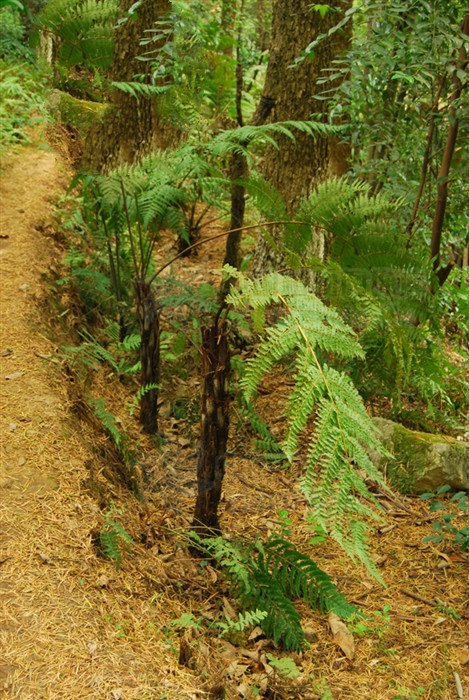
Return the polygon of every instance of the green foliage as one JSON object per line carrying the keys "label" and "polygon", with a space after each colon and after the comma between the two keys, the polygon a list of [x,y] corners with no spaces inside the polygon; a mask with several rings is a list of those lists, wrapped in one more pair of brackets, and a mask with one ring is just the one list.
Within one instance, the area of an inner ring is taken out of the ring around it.
{"label": "green foliage", "polygon": [[289,657],[284,657],[279,659],[270,654],[267,654],[267,657],[271,666],[278,671],[279,674],[283,677],[293,679],[300,677],[301,673],[298,668],[294,661]]}
{"label": "green foliage", "polygon": [[141,95],[147,97],[157,97],[167,92],[169,88],[166,86],[157,86],[135,81],[124,82],[112,81],[109,86],[136,97]]}
{"label": "green foliage", "polygon": [[93,0],[50,0],[40,13],[38,20],[41,30],[52,35],[56,39],[57,51],[56,60],[67,68],[81,64],[89,67],[108,68],[111,62],[113,51],[113,36],[114,26],[118,13],[118,0],[101,0],[97,2]]}
{"label": "green foliage", "polygon": [[[369,184],[343,179],[324,182],[288,216],[285,203],[273,187],[257,175],[244,181],[252,202],[265,218],[291,221],[284,226],[283,241],[276,243],[265,234],[271,243],[284,251],[287,264],[294,268],[311,267],[323,278],[322,294],[356,332],[364,355],[343,362],[344,367],[365,399],[391,398],[394,417],[399,417],[403,401],[407,396],[424,403],[427,414],[434,416],[443,404],[445,410],[438,413],[439,420],[444,420],[444,412],[454,414],[459,400],[448,392],[447,374],[450,369],[445,358],[440,323],[443,293],[454,309],[464,308],[464,287],[452,288],[457,300],[451,303],[448,289],[432,294],[432,270],[428,252],[407,245],[407,238],[395,223],[403,206],[403,198],[393,200],[383,193],[373,194]],[[324,235],[328,257],[326,263],[309,258],[308,246],[312,236]],[[464,313],[458,312],[457,320],[462,329]]]}
{"label": "green foliage", "polygon": [[[378,506],[376,500],[365,485],[364,474],[384,487],[383,477],[370,461],[366,451],[370,446],[382,450],[372,422],[368,416],[361,399],[348,376],[332,367],[333,358],[346,359],[363,356],[363,352],[354,333],[333,309],[326,306],[299,281],[272,272],[259,280],[248,280],[239,272],[231,268],[227,272],[239,280],[239,290],[232,290],[227,300],[236,307],[265,308],[272,304],[281,308],[281,319],[268,329],[256,353],[248,362],[241,384],[246,400],[253,400],[263,378],[278,362],[292,362],[295,369],[294,387],[286,403],[287,430],[281,446],[290,461],[294,457],[302,433],[310,434],[302,488],[310,503],[316,525],[332,536],[352,558],[358,557],[379,580],[380,576],[365,548],[365,524],[355,516],[378,516],[376,510],[366,505],[363,498]],[[311,433],[310,420],[314,415],[315,427]]]}
{"label": "green foliage", "polygon": [[18,0],[0,0],[0,10],[4,8],[13,8],[17,10],[23,10],[23,4]]}
{"label": "green foliage", "polygon": [[443,485],[437,489],[434,493],[426,493],[421,495],[422,500],[430,500],[430,512],[438,512],[440,515],[438,519],[432,522],[432,527],[435,534],[424,538],[424,541],[429,542],[439,543],[449,539],[453,545],[457,546],[464,552],[469,552],[469,526],[457,527],[453,521],[458,518],[466,519],[469,514],[469,501],[467,493],[464,491],[457,492],[451,497],[450,502],[455,503],[460,513],[454,513],[448,512],[445,504],[440,501],[439,498],[450,491],[451,487],[447,485]]}
{"label": "green foliage", "polygon": [[153,390],[157,390],[160,388],[159,384],[153,383],[149,383],[151,384],[146,384],[140,387],[139,388],[132,398],[131,402],[129,405],[129,414],[133,415],[140,405],[141,399],[148,393]]}
{"label": "green foliage", "polygon": [[196,621],[192,613],[183,613],[180,617],[170,622],[171,625],[180,628],[185,629],[190,628],[188,629],[193,629],[200,630],[201,626],[200,622]]}
{"label": "green foliage", "polygon": [[122,561],[122,549],[129,549],[129,546],[135,543],[123,526],[114,519],[114,514],[122,515],[122,510],[118,508],[117,509],[112,501],[109,508],[104,515],[104,523],[100,531],[99,538],[100,546],[103,556],[114,562],[116,569],[120,568]]}
{"label": "green foliage", "polygon": [[94,371],[99,364],[106,364],[118,377],[125,374],[133,374],[139,369],[135,367],[136,361],[136,354],[140,346],[140,335],[135,333],[127,335],[123,341],[117,340],[115,325],[107,325],[107,331],[108,337],[106,346],[84,329],[80,334],[83,339],[79,346],[68,346],[63,348],[64,356],[78,371],[83,381],[88,382],[90,370]]}
{"label": "green foliage", "polygon": [[0,159],[15,143],[29,143],[29,137],[27,128],[44,119],[44,90],[45,78],[32,64],[12,62],[6,63],[0,60]]}
{"label": "green foliage", "polygon": [[[409,235],[408,244],[415,247],[426,246],[430,235],[436,192],[436,179],[449,125],[453,119],[448,109],[456,77],[465,85],[468,77],[467,66],[457,63],[460,49],[464,42],[461,26],[467,7],[461,0],[450,2],[421,2],[410,5],[402,0],[397,0],[384,4],[375,0],[367,0],[353,7],[353,42],[345,55],[325,70],[317,98],[329,100],[331,118],[348,122],[347,138],[352,150],[352,170],[354,175],[371,183],[374,191],[382,189],[405,198],[406,206],[400,212],[402,230],[408,222],[419,184],[431,120],[435,125],[429,144],[429,165],[424,196],[417,215],[416,229]],[[451,249],[460,250],[467,241],[467,227],[461,226],[461,212],[466,222],[468,217],[466,187],[468,168],[467,150],[463,145],[468,139],[467,123],[462,119],[458,140],[461,153],[453,160],[450,185],[451,199],[446,215],[443,246],[447,255],[452,255]],[[467,94],[463,89],[461,97],[454,105],[459,118],[467,111]]]}
{"label": "green foliage", "polygon": [[0,58],[9,62],[15,59],[31,61],[32,55],[30,48],[24,43],[24,29],[21,23],[20,17],[14,4],[15,0],[12,0],[11,4],[7,2],[0,3]]}
{"label": "green foliage", "polygon": [[225,616],[225,620],[215,623],[216,627],[221,630],[222,636],[227,636],[233,632],[244,632],[247,628],[260,625],[267,616],[267,610],[248,610],[244,613],[240,613],[235,621]]}
{"label": "green foliage", "polygon": [[117,448],[121,448],[123,441],[123,435],[117,426],[116,417],[107,408],[106,402],[102,397],[96,398],[91,396],[87,396],[86,399],[96,416],[106,431],[111,437]]}
{"label": "green foliage", "polygon": [[301,553],[289,542],[277,535],[271,536],[264,545],[259,541],[248,547],[230,543],[220,537],[201,540],[195,533],[191,533],[192,539],[215,560],[231,579],[235,594],[244,610],[251,611],[251,618],[243,616],[243,623],[257,616],[257,622],[267,634],[287,649],[299,649],[303,642],[303,634],[300,616],[291,599],[302,597],[309,605],[318,607],[322,610],[332,610],[341,617],[348,617],[357,611],[342,595],[326,573],[319,568],[307,555]]}
{"label": "green foliage", "polygon": [[[256,44],[257,35],[253,12],[246,11],[246,4],[230,7],[230,28],[223,26],[222,18],[223,10],[220,4],[205,0],[172,0],[170,14],[147,30],[142,42],[142,60],[150,61],[153,75],[157,78],[163,78],[172,88],[164,107],[172,118],[187,123],[192,121],[207,124],[209,119],[222,115],[236,116],[235,103],[236,82],[235,77],[236,61],[230,48],[237,46],[237,57],[250,81],[249,88],[257,87],[255,76],[259,71],[259,64],[262,58]],[[246,113],[253,111],[253,99],[247,90],[243,92],[243,107]],[[237,41],[242,33],[241,47]]]}

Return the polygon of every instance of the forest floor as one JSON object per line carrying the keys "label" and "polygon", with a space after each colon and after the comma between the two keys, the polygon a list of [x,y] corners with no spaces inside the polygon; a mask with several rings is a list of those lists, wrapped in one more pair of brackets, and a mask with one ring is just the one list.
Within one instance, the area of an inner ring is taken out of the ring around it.
{"label": "forest floor", "polygon": [[[186,553],[184,535],[190,526],[195,493],[196,436],[184,434],[177,420],[162,408],[166,441],[161,448],[140,436],[140,465],[151,471],[153,489],[140,501],[118,481],[118,459],[100,427],[85,408],[80,387],[61,352],[69,325],[71,346],[78,321],[53,281],[59,277],[63,252],[53,213],[71,175],[67,158],[39,141],[19,150],[3,163],[0,179],[0,261],[2,280],[0,347],[1,464],[0,469],[0,697],[24,700],[130,700],[210,698],[251,698],[389,700],[426,698],[450,700],[469,695],[469,562],[449,546],[422,542],[432,531],[431,518],[420,499],[379,494],[385,518],[369,544],[386,584],[386,589],[329,544],[312,549],[307,519],[307,505],[297,485],[300,463],[285,471],[252,456],[245,432],[234,425],[220,514],[224,530],[233,538],[263,537],[279,528],[278,509],[288,510],[295,544],[315,558],[348,597],[370,617],[351,626],[356,652],[347,656],[333,638],[326,615],[300,606],[309,643],[302,653],[290,654],[300,671],[296,679],[283,678],[272,665],[272,659],[288,656],[256,631],[250,638],[222,640],[211,622],[233,612],[228,587],[211,564],[202,565]],[[134,539],[119,569],[102,557],[96,544],[112,499],[115,517]],[[121,421],[122,428],[138,435],[136,420],[126,410],[129,388],[96,373],[93,390],[104,396]],[[213,246],[210,261],[201,256],[180,263],[193,277],[206,281],[206,266],[220,268],[222,248]],[[190,397],[197,393],[197,380],[172,378],[171,390]],[[275,409],[282,387],[279,381],[265,390],[264,401]]]}

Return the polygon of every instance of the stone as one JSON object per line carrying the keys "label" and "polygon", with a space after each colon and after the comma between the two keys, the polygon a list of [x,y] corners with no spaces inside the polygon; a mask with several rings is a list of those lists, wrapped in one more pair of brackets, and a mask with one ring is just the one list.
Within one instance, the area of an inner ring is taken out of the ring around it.
{"label": "stone", "polygon": [[441,434],[431,434],[410,430],[392,421],[381,418],[373,418],[374,422],[381,434],[383,444],[395,459],[380,455],[376,452],[369,453],[374,465],[385,471],[391,483],[403,493],[416,494],[433,491],[440,486],[447,484],[456,490],[469,490],[469,443]]}

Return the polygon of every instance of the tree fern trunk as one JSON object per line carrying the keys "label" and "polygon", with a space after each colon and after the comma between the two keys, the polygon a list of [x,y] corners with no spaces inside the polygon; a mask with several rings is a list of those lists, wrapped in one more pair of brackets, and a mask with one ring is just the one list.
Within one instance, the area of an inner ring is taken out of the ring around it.
{"label": "tree fern trunk", "polygon": [[[141,337],[140,357],[141,361],[141,382],[142,388],[151,384],[158,384],[159,380],[160,347],[159,342],[159,316],[153,293],[148,283],[140,279],[135,281],[137,304],[137,313],[139,321]],[[156,434],[158,430],[158,391],[155,387],[143,394],[140,403],[140,414],[139,419],[144,431],[149,434]]]}
{"label": "tree fern trunk", "polygon": [[201,421],[201,442],[197,469],[198,491],[195,508],[193,526],[197,533],[203,536],[211,536],[220,531],[218,516],[218,507],[220,499],[225,466],[226,448],[229,429],[229,379],[230,361],[226,322],[218,316],[211,327],[202,329],[202,353],[203,383]]}

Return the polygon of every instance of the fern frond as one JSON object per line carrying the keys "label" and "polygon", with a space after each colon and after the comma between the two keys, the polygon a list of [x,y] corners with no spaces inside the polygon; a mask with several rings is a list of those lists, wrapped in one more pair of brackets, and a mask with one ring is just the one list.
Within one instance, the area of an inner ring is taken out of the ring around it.
{"label": "fern frond", "polygon": [[[348,554],[356,547],[357,555],[363,560],[364,543],[352,538],[362,532],[352,525],[357,514],[378,516],[376,509],[380,506],[366,487],[363,475],[385,487],[383,477],[367,457],[366,448],[372,446],[378,451],[382,449],[361,398],[347,375],[331,366],[325,359],[363,358],[363,352],[352,329],[346,325],[336,312],[325,305],[299,281],[274,273],[267,275],[260,280],[246,280],[241,273],[235,272],[240,288],[231,292],[228,300],[236,306],[250,306],[263,309],[269,304],[280,305],[284,315],[265,335],[255,355],[248,361],[246,371],[240,381],[246,400],[252,400],[264,376],[276,363],[294,360],[296,371],[293,390],[286,404],[287,426],[286,434],[281,446],[291,461],[297,448],[300,436],[307,428],[310,418],[314,416],[314,429],[310,434],[302,488],[311,506],[316,524],[340,543],[345,544]],[[367,561],[369,570],[377,573],[369,557]],[[363,503],[363,499],[372,504],[373,509]]]}
{"label": "fern frond", "polygon": [[311,607],[317,607],[323,612],[332,611],[345,620],[358,612],[357,608],[349,603],[330,578],[309,556],[300,552],[289,542],[276,535],[272,535],[264,546],[266,564],[274,577],[280,582],[287,593],[296,598],[302,598],[309,603]]}
{"label": "fern frond", "polygon": [[157,86],[146,83],[134,82],[130,81],[126,82],[111,81],[110,86],[129,94],[136,98],[140,96],[149,97],[157,97],[167,92],[170,87],[168,86]]}
{"label": "fern frond", "polygon": [[119,542],[118,535],[115,530],[103,528],[100,533],[100,545],[103,555],[115,563],[117,570],[120,566],[122,561],[122,555],[119,546]]}
{"label": "fern frond", "polygon": [[117,447],[121,446],[123,440],[123,436],[117,425],[115,416],[107,409],[106,401],[102,398],[96,398],[91,396],[87,396],[86,399],[92,410],[103,426],[112,438]]}
{"label": "fern frond", "polygon": [[[233,584],[234,591],[244,609],[252,611],[257,614],[262,610],[265,614],[257,622],[268,635],[288,649],[299,649],[303,641],[303,634],[300,616],[290,598],[302,598],[311,606],[318,607],[323,611],[332,610],[345,619],[358,613],[357,609],[348,603],[327,574],[318,567],[308,556],[301,553],[288,541],[277,535],[271,536],[265,545],[259,541],[247,548],[235,543],[229,543],[220,537],[202,540],[192,533],[197,541],[218,563],[228,574]],[[246,615],[246,619],[254,619]]]}
{"label": "fern frond", "polygon": [[39,14],[39,23],[41,28],[59,37],[58,48],[59,59],[61,63],[68,67],[83,63],[91,67],[108,68],[111,62],[113,51],[113,27],[118,14],[118,0],[101,0],[97,2],[93,0],[50,0]]}
{"label": "fern frond", "polygon": [[267,635],[272,637],[276,643],[281,643],[286,650],[300,649],[304,640],[304,636],[301,624],[301,617],[294,605],[285,593],[281,585],[267,569],[258,564],[254,569],[253,576],[255,587],[241,596],[241,603],[266,611],[268,615],[261,621],[261,626]]}

